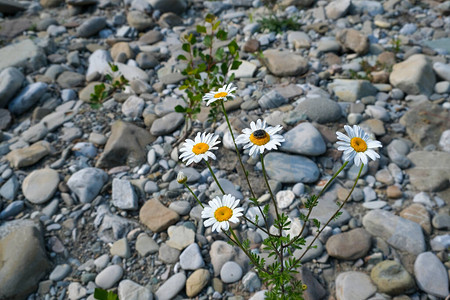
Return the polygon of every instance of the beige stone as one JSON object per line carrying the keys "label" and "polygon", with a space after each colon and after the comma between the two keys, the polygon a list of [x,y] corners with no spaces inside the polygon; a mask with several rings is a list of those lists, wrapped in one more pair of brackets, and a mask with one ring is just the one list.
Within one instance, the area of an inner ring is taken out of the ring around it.
{"label": "beige stone", "polygon": [[41,159],[47,155],[53,153],[54,149],[47,141],[40,141],[35,143],[28,147],[14,150],[9,153],[6,158],[14,168],[20,168],[30,166],[36,163]]}
{"label": "beige stone", "polygon": [[365,256],[370,249],[371,245],[371,236],[365,229],[361,228],[357,228],[350,231],[331,236],[328,240],[326,244],[326,248],[329,255],[340,259],[349,260],[354,260]]}
{"label": "beige stone", "polygon": [[127,59],[131,59],[135,57],[135,54],[127,42],[120,42],[113,45],[110,51],[111,52],[111,56],[113,59],[115,61],[117,57],[120,53],[124,53],[126,55]]}
{"label": "beige stone", "polygon": [[400,212],[400,216],[404,218],[412,221],[419,224],[427,234],[430,234],[432,229],[431,227],[430,216],[426,208],[423,205],[416,203],[411,204],[411,205],[404,209]]}
{"label": "beige stone", "polygon": [[175,224],[179,219],[179,215],[162,204],[156,199],[151,199],[144,204],[140,211],[139,216],[140,221],[154,232],[160,232],[167,229],[171,225]]}
{"label": "beige stone", "polygon": [[186,292],[187,296],[191,298],[196,296],[208,283],[210,278],[210,274],[208,270],[204,269],[199,269],[195,271],[189,276],[189,277],[186,282]]}

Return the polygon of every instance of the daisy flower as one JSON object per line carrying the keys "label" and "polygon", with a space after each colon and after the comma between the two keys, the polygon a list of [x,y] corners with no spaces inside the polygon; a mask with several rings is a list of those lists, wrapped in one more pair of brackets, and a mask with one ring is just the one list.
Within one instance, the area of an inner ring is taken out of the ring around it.
{"label": "daisy flower", "polygon": [[282,125],[277,125],[276,127],[266,126],[266,121],[263,121],[259,118],[256,123],[252,121],[250,124],[250,128],[243,129],[243,134],[240,134],[236,139],[236,144],[245,144],[243,148],[245,149],[250,148],[250,156],[255,155],[259,153],[263,153],[265,149],[270,150],[275,149],[282,144],[280,143],[285,141],[284,137],[276,133],[282,129]]}
{"label": "daisy flower", "polygon": [[243,208],[237,207],[240,201],[230,194],[226,194],[221,199],[217,196],[212,200],[208,202],[209,206],[206,206],[201,213],[201,217],[208,220],[204,220],[204,226],[208,227],[212,225],[212,231],[222,232],[229,229],[229,222],[236,223],[240,222],[238,218],[243,215]]}
{"label": "daisy flower", "polygon": [[372,140],[369,136],[362,128],[354,124],[353,128],[345,124],[344,128],[348,135],[348,136],[340,132],[336,132],[339,141],[335,144],[339,145],[338,150],[344,151],[344,160],[349,161],[354,160],[355,166],[360,166],[362,161],[363,165],[368,163],[368,157],[375,160],[381,156],[372,149],[382,147],[382,144],[376,140]]}
{"label": "daisy flower", "polygon": [[225,85],[216,92],[210,92],[205,95],[202,99],[205,101],[207,101],[206,105],[208,106],[215,101],[223,99],[225,101],[230,97],[235,98],[234,91],[238,88],[233,86],[232,82],[231,84]]}
{"label": "daisy flower", "polygon": [[187,139],[180,149],[182,153],[179,157],[183,162],[187,160],[186,165],[190,165],[192,162],[199,163],[203,158],[206,162],[210,156],[214,161],[217,157],[209,150],[216,150],[219,148],[214,146],[221,142],[216,140],[220,137],[211,133],[202,133],[198,132],[194,140]]}

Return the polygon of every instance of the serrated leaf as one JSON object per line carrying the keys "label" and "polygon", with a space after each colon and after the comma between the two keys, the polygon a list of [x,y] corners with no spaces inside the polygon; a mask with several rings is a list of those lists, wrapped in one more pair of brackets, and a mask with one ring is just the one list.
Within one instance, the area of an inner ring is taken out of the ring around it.
{"label": "serrated leaf", "polygon": [[186,43],[185,42],[182,46],[182,49],[187,52],[190,52],[191,46],[190,44]]}
{"label": "serrated leaf", "polygon": [[206,27],[201,25],[197,25],[196,27],[196,31],[199,33],[206,33]]}
{"label": "serrated leaf", "polygon": [[228,33],[222,29],[218,29],[220,30],[216,33],[217,40],[218,39],[222,41],[226,40],[228,35]]}
{"label": "serrated leaf", "polygon": [[212,40],[211,36],[208,35],[204,37],[203,44],[208,48],[212,47]]}

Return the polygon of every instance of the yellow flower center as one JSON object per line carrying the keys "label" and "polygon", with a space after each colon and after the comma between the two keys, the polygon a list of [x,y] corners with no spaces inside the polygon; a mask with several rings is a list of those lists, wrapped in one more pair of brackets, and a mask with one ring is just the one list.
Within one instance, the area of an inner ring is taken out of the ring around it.
{"label": "yellow flower center", "polygon": [[270,140],[270,135],[265,131],[261,129],[254,131],[250,136],[250,141],[254,144],[259,146],[267,144]]}
{"label": "yellow flower center", "polygon": [[215,219],[220,222],[225,221],[227,221],[232,217],[233,213],[232,209],[226,206],[224,206],[217,209],[214,214]]}
{"label": "yellow flower center", "polygon": [[367,148],[367,143],[362,139],[358,137],[355,137],[351,139],[350,144],[353,149],[357,152],[364,152],[366,151],[368,147]]}
{"label": "yellow flower center", "polygon": [[229,94],[226,92],[219,92],[215,94],[214,97],[214,98],[218,98],[225,97]]}
{"label": "yellow flower center", "polygon": [[199,155],[199,154],[203,154],[209,150],[209,145],[205,143],[199,143],[195,145],[194,145],[192,150],[194,154]]}

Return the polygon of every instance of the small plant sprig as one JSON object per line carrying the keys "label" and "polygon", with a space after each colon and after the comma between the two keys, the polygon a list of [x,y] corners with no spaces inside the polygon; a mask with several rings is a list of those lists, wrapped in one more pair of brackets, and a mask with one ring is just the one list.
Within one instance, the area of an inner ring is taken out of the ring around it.
{"label": "small plant sprig", "polygon": [[[269,183],[264,161],[263,152],[274,150],[284,142],[284,137],[276,133],[283,128],[279,125],[275,127],[267,126],[265,121],[259,120],[250,124],[250,128],[245,128],[239,136],[235,139],[224,105],[224,101],[232,99],[234,91],[230,84],[215,92],[211,92],[203,97],[207,105],[217,102],[221,107],[225,118],[242,168],[246,178],[251,195],[250,202],[258,208],[264,221],[265,227],[259,225],[258,218],[250,219],[245,216],[243,208],[239,207],[240,200],[231,195],[224,192],[208,161],[217,159],[212,150],[217,150],[218,138],[215,134],[198,133],[194,140],[187,139],[180,149],[180,158],[187,164],[205,162],[222,194],[222,198],[216,197],[204,205],[186,183],[187,179],[185,175],[180,173],[177,180],[189,190],[203,209],[201,216],[204,220],[204,227],[212,226],[212,230],[223,234],[228,237],[229,243],[238,247],[247,255],[262,280],[268,289],[265,295],[267,299],[275,300],[302,299],[307,286],[301,283],[295,276],[302,264],[302,259],[309,250],[315,247],[314,243],[325,228],[342,214],[341,210],[347,202],[355,188],[364,166],[368,164],[369,158],[373,160],[380,158],[379,154],[375,152],[376,148],[382,147],[381,143],[372,139],[358,126],[344,126],[347,135],[337,131],[338,149],[344,152],[343,158],[345,162],[326,184],[318,195],[311,195],[305,203],[306,215],[300,215],[303,225],[299,233],[293,236],[289,233],[291,228],[291,220],[286,213],[280,212]],[[328,220],[323,225],[319,220],[311,218],[311,214],[323,194],[351,161],[360,168],[352,188],[343,203],[337,203],[338,207]],[[275,214],[272,224],[276,228],[275,233],[269,229],[269,204],[261,208],[248,179],[248,173],[243,164],[237,144],[243,144],[243,149],[249,149],[249,156],[260,156],[263,177],[274,208]],[[229,223],[239,223],[241,218],[267,234],[262,244],[262,251],[267,252],[269,258],[273,257],[272,263],[256,252],[250,250],[250,240],[241,241]],[[313,223],[318,229],[317,233],[308,245],[302,236],[308,223]],[[296,257],[293,251],[305,248],[302,254]]]}
{"label": "small plant sprig", "polygon": [[299,30],[301,26],[300,25],[298,17],[280,17],[276,15],[275,8],[276,0],[264,0],[263,3],[270,12],[270,16],[261,18],[257,21],[260,25],[259,31],[262,32],[266,31],[280,33],[284,32],[288,30]]}
{"label": "small plant sprig", "polygon": [[[187,66],[181,73],[187,77],[180,89],[186,91],[187,99],[183,97],[183,99],[186,103],[186,107],[179,105],[175,107],[175,111],[185,115],[185,127],[191,119],[195,119],[201,108],[202,96],[207,92],[234,80],[234,72],[229,77],[229,72],[238,68],[242,62],[239,61],[239,47],[235,39],[231,40],[226,46],[215,46],[218,40],[223,42],[228,39],[228,32],[219,27],[221,23],[213,14],[208,14],[205,18],[205,26],[201,25],[197,25],[196,30],[196,34],[188,34],[183,37],[184,42],[182,48],[188,55],[179,54],[178,59],[187,62]],[[215,122],[217,118],[218,110],[216,105],[213,105],[210,110],[209,117],[210,121]],[[187,129],[185,131],[187,137]]]}
{"label": "small plant sprig", "polygon": [[95,288],[94,293],[94,298],[100,300],[119,300],[118,295],[111,291],[107,291],[103,289],[99,288]]}
{"label": "small plant sprig", "polygon": [[[103,103],[108,97],[110,95],[117,91],[125,89],[125,86],[129,85],[129,80],[124,77],[121,73],[118,78],[113,79],[112,74],[105,74],[105,78],[110,87],[107,90],[107,86],[103,83],[94,86],[94,93],[91,92],[89,105],[90,103],[91,108],[95,109],[99,109]],[[118,66],[112,63],[108,63],[110,68],[113,73],[118,72],[119,70]]]}

